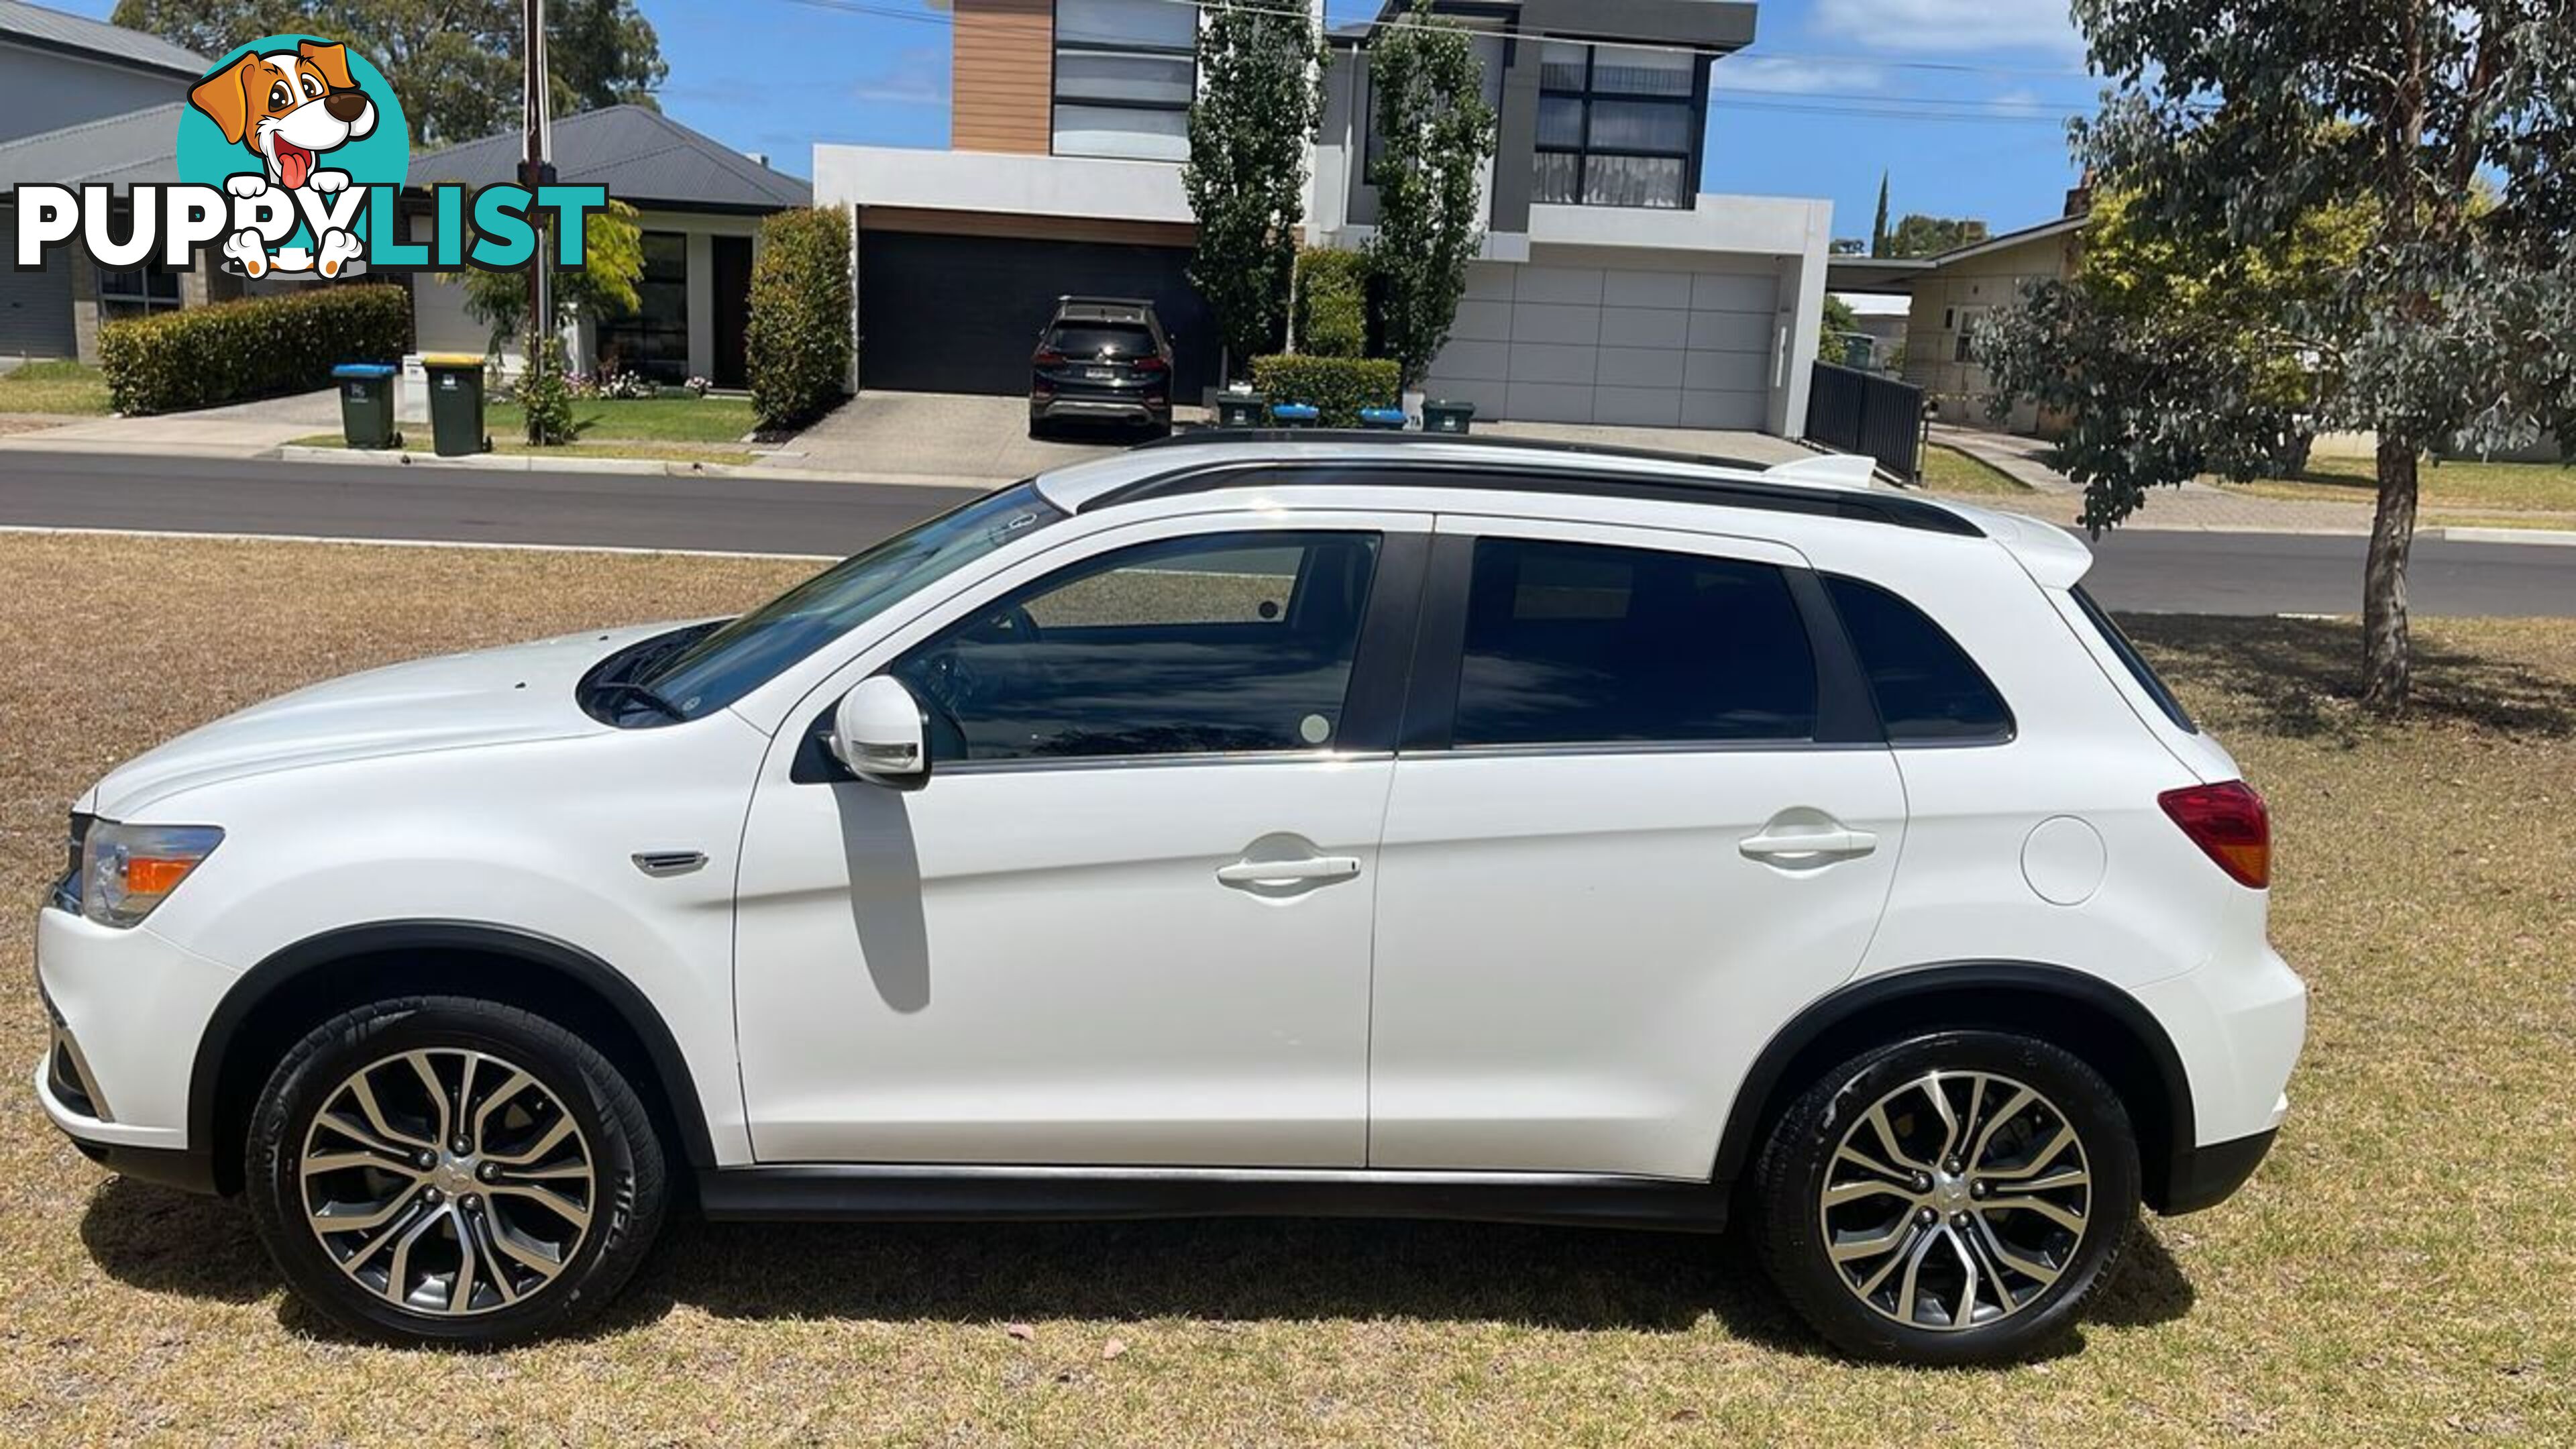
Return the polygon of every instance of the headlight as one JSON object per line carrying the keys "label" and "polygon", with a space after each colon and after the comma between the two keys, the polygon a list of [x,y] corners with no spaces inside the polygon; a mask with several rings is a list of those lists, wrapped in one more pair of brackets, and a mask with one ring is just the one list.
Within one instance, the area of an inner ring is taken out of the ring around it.
{"label": "headlight", "polygon": [[132,927],[151,913],[220,843],[225,833],[218,827],[123,824],[100,819],[92,823],[83,838],[80,899],[82,914],[91,921],[115,927]]}

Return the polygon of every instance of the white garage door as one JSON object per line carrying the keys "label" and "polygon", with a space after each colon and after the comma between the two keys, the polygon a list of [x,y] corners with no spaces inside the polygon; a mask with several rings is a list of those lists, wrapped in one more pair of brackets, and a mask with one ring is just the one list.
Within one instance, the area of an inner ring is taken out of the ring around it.
{"label": "white garage door", "polygon": [[1480,418],[1759,430],[1766,420],[1777,280],[1771,273],[1690,272],[1535,264],[1474,263],[1450,337],[1424,384],[1430,397],[1473,402]]}

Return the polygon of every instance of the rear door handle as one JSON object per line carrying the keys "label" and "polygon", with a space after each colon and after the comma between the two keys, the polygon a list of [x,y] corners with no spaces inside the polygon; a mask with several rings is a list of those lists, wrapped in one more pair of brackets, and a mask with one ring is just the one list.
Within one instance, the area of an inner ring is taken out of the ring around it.
{"label": "rear door handle", "polygon": [[1866,855],[1875,849],[1878,837],[1874,832],[1840,828],[1825,830],[1774,834],[1764,833],[1742,839],[1739,849],[1745,857],[1759,859],[1800,859],[1824,856],[1851,856]]}
{"label": "rear door handle", "polygon": [[1313,882],[1331,882],[1357,877],[1361,868],[1359,859],[1351,856],[1318,856],[1292,860],[1242,861],[1218,867],[1214,875],[1220,883],[1231,887],[1282,886]]}

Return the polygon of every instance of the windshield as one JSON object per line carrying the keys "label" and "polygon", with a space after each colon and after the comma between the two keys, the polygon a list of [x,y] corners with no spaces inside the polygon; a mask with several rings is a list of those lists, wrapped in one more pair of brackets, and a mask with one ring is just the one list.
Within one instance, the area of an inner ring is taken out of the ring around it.
{"label": "windshield", "polygon": [[823,645],[918,589],[1065,516],[1025,482],[975,500],[849,558],[681,650],[639,680],[684,717],[693,718],[726,707]]}

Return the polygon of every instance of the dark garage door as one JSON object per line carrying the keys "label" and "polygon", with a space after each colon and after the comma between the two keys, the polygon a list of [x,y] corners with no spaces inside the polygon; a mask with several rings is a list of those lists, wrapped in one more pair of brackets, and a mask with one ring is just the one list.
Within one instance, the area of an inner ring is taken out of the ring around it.
{"label": "dark garage door", "polygon": [[[75,349],[72,291],[67,253],[54,248],[40,270],[18,271],[0,266],[0,355],[46,358],[70,357]],[[0,224],[14,229],[14,208],[0,206]]]}
{"label": "dark garage door", "polygon": [[1149,298],[1174,342],[1179,397],[1192,400],[1216,381],[1219,344],[1203,303],[1185,281],[1186,248],[868,231],[860,242],[861,379],[863,387],[909,391],[1021,394],[1029,387],[1029,356],[1059,294]]}

